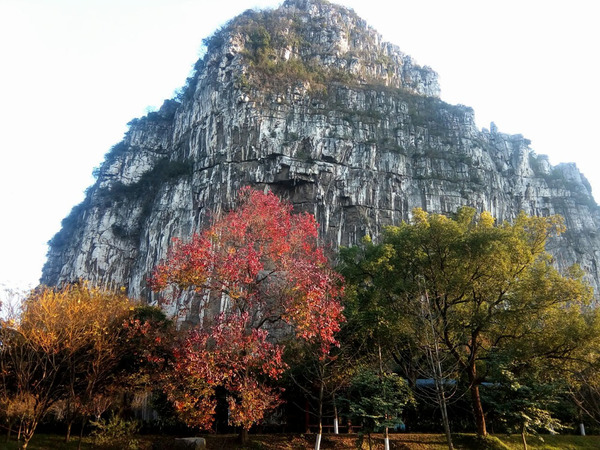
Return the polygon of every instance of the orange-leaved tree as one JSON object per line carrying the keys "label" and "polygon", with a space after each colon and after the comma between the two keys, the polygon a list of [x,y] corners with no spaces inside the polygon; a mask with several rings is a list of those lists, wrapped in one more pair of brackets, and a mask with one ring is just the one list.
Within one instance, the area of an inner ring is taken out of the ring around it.
{"label": "orange-leaved tree", "polygon": [[188,424],[205,428],[212,426],[218,386],[226,389],[231,423],[242,427],[242,440],[253,424],[261,420],[265,412],[279,402],[279,393],[268,386],[267,381],[278,378],[287,367],[281,358],[283,348],[278,338],[292,334],[308,342],[317,343],[324,355],[336,344],[335,335],[343,318],[340,300],[342,285],[340,276],[332,270],[318,241],[316,220],[309,213],[293,214],[291,205],[272,194],[244,187],[239,193],[239,207],[215,220],[214,224],[186,243],[176,240],[165,261],[156,268],[150,281],[154,290],[165,290],[169,287],[175,288],[176,296],[185,291],[195,291],[203,320],[198,329],[192,330],[176,352],[175,370],[167,383],[167,393]]}
{"label": "orange-leaved tree", "polygon": [[33,291],[23,303],[20,321],[0,322],[1,361],[2,383],[0,387],[5,398],[12,399],[21,411],[18,418],[23,441],[22,448],[26,448],[38,424],[53,406],[61,402],[70,412],[67,422],[69,430],[76,414],[81,416],[98,395],[114,381],[115,370],[121,357],[119,338],[122,333],[122,323],[133,308],[133,303],[122,294],[102,290],[81,282],[58,289],[42,288]]}

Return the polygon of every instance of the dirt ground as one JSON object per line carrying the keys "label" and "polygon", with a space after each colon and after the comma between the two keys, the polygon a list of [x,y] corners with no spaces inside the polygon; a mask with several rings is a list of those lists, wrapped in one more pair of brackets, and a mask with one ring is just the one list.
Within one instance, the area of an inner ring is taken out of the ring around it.
{"label": "dirt ground", "polygon": [[[312,434],[301,435],[295,434],[273,434],[271,435],[250,435],[250,443],[245,448],[267,450],[295,450],[314,449],[316,436]],[[409,434],[392,434],[390,438],[390,450],[427,450],[448,449],[443,436],[434,434],[430,435],[424,434],[413,435]],[[346,434],[338,435],[324,434],[321,443],[321,449],[326,450],[333,449],[337,450],[346,449],[370,449],[366,435],[363,439],[361,448],[357,434]],[[209,450],[242,448],[237,442],[237,436],[231,435],[207,436],[207,446]],[[371,448],[377,450],[384,448],[383,435],[372,435]]]}

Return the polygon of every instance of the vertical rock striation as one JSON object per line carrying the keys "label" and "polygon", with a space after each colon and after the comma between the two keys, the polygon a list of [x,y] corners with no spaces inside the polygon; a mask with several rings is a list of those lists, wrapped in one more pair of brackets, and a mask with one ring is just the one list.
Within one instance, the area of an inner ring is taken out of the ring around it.
{"label": "vertical rock striation", "polygon": [[562,214],[569,231],[548,245],[559,268],[579,262],[598,293],[600,279],[597,263],[600,253],[600,214],[588,182],[572,163],[551,166],[546,156],[535,154],[521,135],[509,135],[475,127],[472,108],[441,102],[436,72],[417,65],[394,45],[382,41],[380,36],[353,12],[322,0],[289,0],[274,11],[247,11],[207,39],[207,52],[177,99],[166,101],[159,111],[132,121],[124,140],[110,150],[84,202],[74,208],[51,243],[41,282],[52,285],[82,277],[106,285],[127,286],[130,295],[151,300],[145,281],[153,267],[165,256],[172,237],[188,237],[203,227],[212,216],[233,206],[238,188],[249,185],[271,190],[292,202],[297,209],[315,214],[323,241],[335,248],[354,244],[367,233],[376,237],[381,228],[408,219],[414,206],[434,212],[452,213],[463,204],[490,211],[499,221],[511,220],[521,211],[537,215]]}

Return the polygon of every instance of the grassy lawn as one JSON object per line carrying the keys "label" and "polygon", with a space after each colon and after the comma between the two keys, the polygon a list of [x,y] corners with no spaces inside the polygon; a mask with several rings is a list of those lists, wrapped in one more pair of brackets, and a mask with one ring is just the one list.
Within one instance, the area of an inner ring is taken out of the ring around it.
{"label": "grassy lawn", "polygon": [[[314,449],[315,435],[289,434],[270,434],[268,435],[250,435],[250,444],[244,448],[239,446],[236,435],[206,435],[208,450],[222,449],[226,450],[240,448],[260,450],[305,450]],[[559,450],[600,449],[600,436],[544,436],[544,442],[533,436],[528,436],[529,449]],[[447,450],[444,436],[440,434],[411,434],[404,433],[390,435],[390,448],[397,450]],[[513,450],[523,449],[520,435],[505,436],[499,435],[488,444],[483,445],[477,441],[474,435],[460,434],[453,437],[456,450],[499,450],[507,448]],[[28,448],[34,450],[76,450],[79,438],[75,438],[69,443],[65,445],[63,436],[47,434],[36,434]],[[324,434],[321,447],[323,450],[332,449],[336,450],[361,448],[357,446],[357,435],[338,435]],[[139,450],[150,450],[153,443],[161,443],[159,447],[168,450],[172,447],[169,438],[162,436],[138,436]],[[378,434],[372,437],[373,450],[383,449],[383,437]],[[2,437],[0,444],[0,449],[15,450],[19,448],[14,440],[7,444]],[[94,446],[89,438],[84,438],[82,449],[103,448]],[[362,449],[369,449],[365,436]],[[120,450],[124,448],[118,445],[111,448]],[[502,441],[506,448],[497,442]]]}
{"label": "grassy lawn", "polygon": [[[600,449],[600,436],[595,436],[551,435],[544,435],[542,440],[534,436],[527,436],[528,449],[560,450]],[[511,449],[523,449],[520,435],[513,435],[511,436],[497,436]]]}
{"label": "grassy lawn", "polygon": [[[79,440],[78,436],[71,439],[69,443],[64,443],[64,435],[58,435],[41,433],[39,434],[35,434],[28,446],[28,449],[39,450],[52,450],[56,449],[73,450],[77,449]],[[0,436],[0,449],[13,450],[17,450],[20,448],[15,439],[11,439],[11,441],[7,443],[5,441],[5,436]],[[90,438],[83,438],[81,449],[86,450],[94,448]]]}

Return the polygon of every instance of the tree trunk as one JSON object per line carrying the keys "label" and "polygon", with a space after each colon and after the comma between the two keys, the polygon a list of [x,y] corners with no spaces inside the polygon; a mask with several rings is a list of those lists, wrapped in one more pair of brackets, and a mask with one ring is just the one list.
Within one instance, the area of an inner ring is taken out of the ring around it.
{"label": "tree trunk", "polygon": [[473,411],[475,419],[476,424],[477,434],[482,437],[487,436],[487,432],[484,413],[483,410],[479,390],[479,385],[473,384],[470,389]]}
{"label": "tree trunk", "polygon": [[13,421],[11,420],[9,420],[7,426],[6,442],[7,444],[10,440],[12,429]]}
{"label": "tree trunk", "polygon": [[578,413],[579,427],[579,431],[581,436],[585,436],[586,435],[585,431],[585,427],[583,421],[583,410],[580,403],[578,403]]}
{"label": "tree trunk", "polygon": [[73,419],[72,419],[68,421],[67,425],[67,429],[65,439],[65,443],[68,443],[70,440],[71,432],[73,421]]}
{"label": "tree trunk", "polygon": [[[379,368],[380,374],[380,378],[383,379],[383,373],[384,375],[383,367],[382,354],[381,345],[382,344],[378,343]],[[389,450],[389,429],[387,425],[385,427],[384,438],[384,442],[385,450]],[[387,424],[389,418],[387,413],[387,411],[385,415],[386,422]],[[385,398],[385,388],[383,393]]]}
{"label": "tree trunk", "polygon": [[338,412],[336,403],[335,398],[335,393],[333,396],[334,417],[334,434],[339,434],[339,425]]}
{"label": "tree trunk", "polygon": [[[434,374],[434,379],[436,391],[437,401],[441,411],[444,429],[449,450],[454,450],[452,441],[447,408],[447,404],[445,390],[445,380],[443,375],[437,339],[433,339],[434,345],[434,350],[428,349],[429,357],[431,360],[431,364]],[[431,327],[433,333],[435,336],[435,330],[432,323]]]}
{"label": "tree trunk", "polygon": [[322,436],[321,430],[319,430],[319,432],[316,437],[315,446],[315,450],[320,450],[320,448]]}
{"label": "tree trunk", "polygon": [[248,431],[245,427],[242,427],[241,432],[240,430],[239,440],[242,445],[246,445],[247,444],[249,440]]}
{"label": "tree trunk", "polygon": [[83,435],[85,426],[87,421],[85,417],[82,420],[82,422],[79,437],[78,445],[77,450],[81,450],[82,442]]}
{"label": "tree trunk", "polygon": [[481,380],[478,380],[476,363],[477,359],[477,350],[479,343],[479,330],[474,330],[471,335],[470,343],[471,353],[467,361],[462,361],[455,349],[450,349],[456,360],[466,371],[470,385],[469,388],[471,396],[471,400],[476,427],[477,436],[486,437],[487,433],[486,424],[479,391],[479,385]]}
{"label": "tree trunk", "polygon": [[309,402],[307,398],[305,401],[305,426],[306,430],[305,432],[306,434],[310,434],[310,421],[309,406]]}
{"label": "tree trunk", "polygon": [[323,377],[322,375],[321,380],[319,395],[319,414],[318,412],[319,428],[318,433],[315,444],[315,450],[320,450],[320,446],[322,437],[322,416],[323,404],[324,388]]}
{"label": "tree trunk", "polygon": [[21,447],[21,449],[25,450],[27,447],[29,442],[33,436],[37,427],[37,422],[34,421],[30,426],[24,430],[22,435],[23,439],[23,443]]}
{"label": "tree trunk", "polygon": [[526,428],[524,423],[522,426],[521,432],[521,436],[524,450],[527,450],[527,443],[525,433],[526,435]]}
{"label": "tree trunk", "polygon": [[[466,368],[470,385],[471,400],[476,427],[477,436],[483,437],[487,436],[487,432],[484,413],[483,411],[479,389],[479,385],[477,382],[477,370],[475,364],[475,353],[471,357],[469,364]],[[476,338],[473,338],[473,342],[475,342]]]}
{"label": "tree trunk", "polygon": [[389,439],[389,429],[386,425],[385,429],[384,448],[384,450],[390,450]]}
{"label": "tree trunk", "polygon": [[442,400],[441,407],[442,405],[441,412],[442,412],[443,424],[447,442],[448,448],[450,450],[454,450],[449,423],[449,421],[445,396],[444,396]]}

